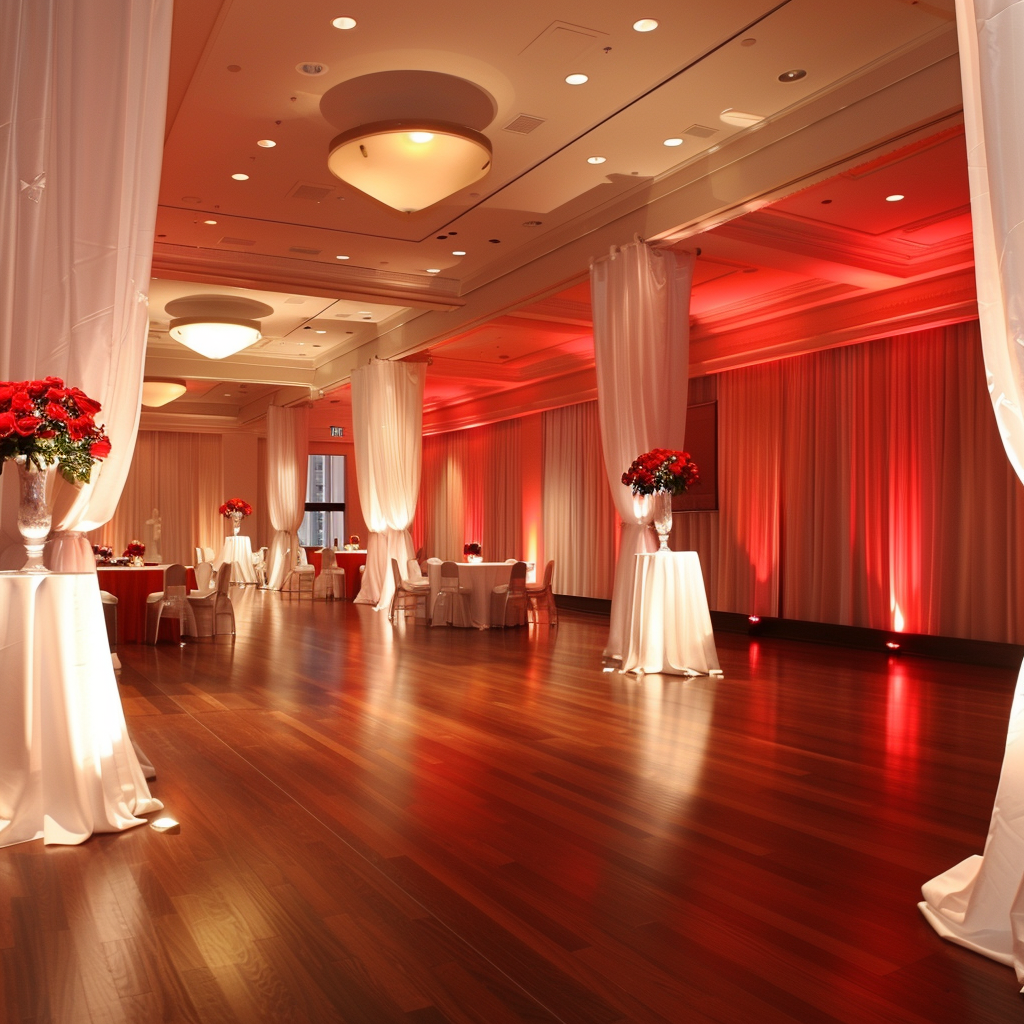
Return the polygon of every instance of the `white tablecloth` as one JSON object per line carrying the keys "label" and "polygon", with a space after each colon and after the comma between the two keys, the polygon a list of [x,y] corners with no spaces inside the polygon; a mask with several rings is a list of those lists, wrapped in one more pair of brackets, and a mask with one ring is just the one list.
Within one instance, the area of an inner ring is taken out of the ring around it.
{"label": "white tablecloth", "polygon": [[633,608],[621,672],[721,675],[698,554],[692,552],[659,552],[636,555]]}
{"label": "white tablecloth", "polygon": [[217,558],[213,564],[218,571],[223,564],[228,563],[232,565],[232,583],[256,584],[257,580],[253,564],[253,557],[250,538],[241,534],[227,537]]}
{"label": "white tablecloth", "polygon": [[0,736],[0,848],[42,837],[45,843],[80,844],[94,832],[119,831],[145,822],[138,816],[160,809],[163,804],[152,798],[128,734],[110,656],[96,575],[0,573]]}
{"label": "white tablecloth", "polygon": [[[512,565],[504,562],[481,562],[477,563],[458,563],[460,585],[471,590],[470,601],[470,612],[473,625],[479,628],[487,628],[493,625],[502,625],[491,622],[490,611],[491,592],[495,586],[508,583]],[[430,583],[429,616],[440,587],[441,565],[437,563],[428,563],[428,578]]]}

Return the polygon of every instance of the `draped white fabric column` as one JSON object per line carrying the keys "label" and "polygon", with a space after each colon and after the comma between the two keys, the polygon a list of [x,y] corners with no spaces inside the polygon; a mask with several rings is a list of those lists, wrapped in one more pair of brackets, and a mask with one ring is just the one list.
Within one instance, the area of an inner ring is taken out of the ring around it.
{"label": "draped white fabric column", "polygon": [[591,284],[600,422],[607,476],[622,523],[621,539],[613,592],[609,635],[605,655],[620,658],[631,611],[634,555],[655,549],[656,543],[648,526],[652,515],[637,519],[630,490],[620,479],[635,457],[655,447],[683,448],[688,385],[689,301],[694,255],[652,250],[646,243],[635,242],[591,264]]}
{"label": "draped white fabric column", "polygon": [[[1024,62],[1024,0],[956,0],[970,184],[979,311],[990,396],[1007,456],[1019,477],[1024,480],[1024,206],[1024,147],[1020,146],[1024,120],[1024,97],[1019,70]],[[1024,667],[1011,710],[1004,761],[983,856],[972,856],[923,886],[922,912],[942,936],[1015,967],[1018,981],[1024,982]]]}
{"label": "draped white fabric column", "polygon": [[298,532],[304,513],[308,465],[308,410],[304,408],[285,408],[271,405],[268,409],[267,434],[267,474],[268,488],[267,501],[271,523],[274,531],[268,553],[267,587],[279,591],[293,568],[298,548]]}
{"label": "draped white fabric column", "polygon": [[[80,533],[103,524],[114,512],[129,468],[135,441],[148,324],[147,299],[162,152],[172,11],[170,0],[46,0],[6,0],[0,7],[0,72],[4,107],[0,111],[0,252],[0,378],[19,380],[55,374],[102,403],[100,416],[112,443],[112,453],[81,491],[58,496],[54,528],[60,535],[49,544],[46,558],[53,569],[94,570],[91,549]],[[14,503],[7,499],[0,525],[0,548],[15,542]],[[17,486],[13,472],[0,476],[0,496]]]}
{"label": "draped white fabric column", "polygon": [[387,609],[395,589],[389,560],[395,557],[404,577],[408,560],[415,554],[409,529],[415,513],[421,474],[422,416],[425,364],[375,360],[352,373],[353,428],[360,503],[369,532],[366,568],[357,603],[374,605],[377,610]]}

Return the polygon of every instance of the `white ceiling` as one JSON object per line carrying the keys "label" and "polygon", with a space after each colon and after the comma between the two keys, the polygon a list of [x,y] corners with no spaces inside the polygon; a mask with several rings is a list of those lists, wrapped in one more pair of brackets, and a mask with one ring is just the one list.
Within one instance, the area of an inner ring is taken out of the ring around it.
{"label": "white ceiling", "polygon": [[[151,422],[169,425],[175,416],[248,422],[269,402],[331,394],[359,361],[372,354],[432,353],[428,404],[435,409],[583,371],[592,361],[587,290],[566,291],[610,240],[629,241],[635,232],[670,243],[702,233],[694,299],[695,341],[731,332],[757,307],[815,306],[952,272],[970,262],[952,0],[723,0],[715,4],[666,0],[641,5],[612,0],[518,3],[509,14],[479,3],[367,3],[176,0],[165,152],[152,286],[148,375],[183,377],[190,391]],[[399,214],[332,177],[325,162],[334,129],[319,111],[322,93],[362,74],[400,69],[433,70],[464,77],[491,94],[498,114],[484,130],[494,148],[493,169],[481,182],[418,214]],[[273,307],[258,345],[224,361],[203,360],[166,336],[168,300],[203,293],[245,294]],[[743,130],[720,120],[727,108],[759,114],[765,121]],[[262,389],[259,401],[232,405],[231,381]],[[525,135],[507,128],[521,114],[541,122]],[[903,204],[884,204],[876,194],[890,188],[908,193]],[[357,19],[356,29],[340,32],[330,24],[341,13]],[[660,21],[654,33],[632,31],[640,16]],[[310,78],[295,69],[305,61],[328,69]],[[784,84],[777,76],[798,67],[807,76]],[[590,76],[585,86],[564,84],[572,71]],[[708,226],[748,215],[707,235]],[[756,210],[792,192],[770,210]]]}

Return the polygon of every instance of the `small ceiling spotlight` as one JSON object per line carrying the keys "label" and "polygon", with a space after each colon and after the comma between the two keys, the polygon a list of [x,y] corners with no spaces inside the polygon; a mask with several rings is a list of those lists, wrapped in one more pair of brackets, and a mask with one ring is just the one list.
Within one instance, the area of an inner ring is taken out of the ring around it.
{"label": "small ceiling spotlight", "polygon": [[783,73],[778,76],[779,82],[788,83],[797,81],[806,77],[807,72],[803,69],[793,69]]}
{"label": "small ceiling spotlight", "polygon": [[905,196],[902,194],[893,194],[885,197],[885,202],[898,202],[904,200]]}
{"label": "small ceiling spotlight", "polygon": [[441,272],[440,268],[428,268],[425,273],[434,274],[438,274]]}
{"label": "small ceiling spotlight", "polygon": [[655,31],[658,27],[658,22],[654,19],[648,18],[644,18],[634,22],[633,27],[635,32],[644,33]]}
{"label": "small ceiling spotlight", "polygon": [[242,181],[249,180],[249,175],[242,173],[235,173],[230,176],[235,180]]}
{"label": "small ceiling spotlight", "polygon": [[453,256],[461,257],[467,255],[467,252],[462,250],[455,250],[451,252]]}
{"label": "small ceiling spotlight", "polygon": [[332,20],[332,26],[340,30],[350,30],[356,27],[357,23],[356,20],[350,17],[339,17]]}
{"label": "small ceiling spotlight", "polygon": [[202,222],[206,225],[216,225],[218,221],[211,219],[207,219]]}
{"label": "small ceiling spotlight", "polygon": [[350,259],[350,255],[337,255],[335,258],[339,260],[346,260]]}
{"label": "small ceiling spotlight", "polygon": [[594,165],[603,164],[607,158],[603,156],[591,156],[587,158],[587,162]]}
{"label": "small ceiling spotlight", "polygon": [[261,139],[263,140],[258,140],[257,145],[262,148],[273,148],[278,144],[274,141],[269,139]]}
{"label": "small ceiling spotlight", "polygon": [[587,75],[579,73],[575,73],[568,75],[565,79],[566,83],[573,86],[585,84],[590,79]]}
{"label": "small ceiling spotlight", "polygon": [[682,138],[675,137],[664,140],[663,145],[670,148],[679,146],[683,145],[684,141]]}

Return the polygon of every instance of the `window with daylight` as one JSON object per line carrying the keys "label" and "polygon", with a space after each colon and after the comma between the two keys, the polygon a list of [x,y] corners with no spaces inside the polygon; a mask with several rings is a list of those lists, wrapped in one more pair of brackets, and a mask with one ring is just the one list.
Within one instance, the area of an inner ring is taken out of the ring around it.
{"label": "window with daylight", "polygon": [[331,545],[340,548],[347,540],[345,530],[345,456],[319,455],[309,455],[305,513],[299,532],[300,545],[311,547],[320,547]]}

